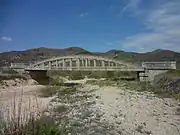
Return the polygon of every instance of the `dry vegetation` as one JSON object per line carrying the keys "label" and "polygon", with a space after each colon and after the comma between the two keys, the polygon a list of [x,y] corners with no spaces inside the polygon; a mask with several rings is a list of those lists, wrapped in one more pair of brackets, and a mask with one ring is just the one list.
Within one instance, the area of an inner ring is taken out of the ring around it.
{"label": "dry vegetation", "polygon": [[0,113],[0,134],[3,135],[57,135],[64,134],[64,132],[63,128],[59,127],[51,117],[44,116],[42,112],[39,111],[39,105],[36,97],[33,98],[35,99],[30,98],[27,106],[24,106],[22,101],[23,95],[22,95],[19,97],[17,99],[15,95],[10,106],[3,107],[1,104]]}
{"label": "dry vegetation", "polygon": [[[97,78],[100,80],[91,80],[87,81],[87,84],[91,84],[101,86],[101,87],[106,86],[113,86],[126,89],[133,90],[140,92],[148,91],[152,92],[161,97],[169,97],[177,99],[180,99],[180,93],[176,93],[164,91],[160,89],[156,89],[148,83],[142,83],[135,81],[126,81],[122,80],[121,76],[134,76],[134,73],[129,73],[123,72],[125,73],[115,72],[71,72],[73,73],[67,72],[68,73],[60,72],[55,72],[51,74],[50,86],[49,86],[38,91],[38,96],[45,98],[49,97],[56,96],[58,100],[61,100],[61,102],[72,104],[81,101],[85,101],[93,95],[84,94],[82,91],[80,96],[77,90],[77,86],[67,87],[62,85],[65,79],[63,78],[73,79],[71,80],[83,79],[86,77],[93,78]],[[0,108],[0,134],[3,135],[63,135],[67,134],[66,128],[58,123],[62,122],[59,116],[58,122],[51,116],[44,115],[37,109],[39,105],[38,104],[37,99],[32,101],[29,98],[29,104],[25,110],[22,104],[22,96],[17,100],[15,96],[10,108],[10,109],[5,112],[3,107]],[[60,114],[67,112],[69,109],[66,105],[59,105],[52,109],[55,112]],[[137,126],[137,132],[144,132],[141,126]],[[150,134],[152,133],[146,130],[146,134]],[[105,80],[101,80],[98,78],[106,78]],[[180,110],[177,110],[177,114],[179,114]],[[177,73],[172,72],[176,75]],[[88,102],[87,104],[92,104]],[[116,77],[114,77],[115,75],[116,73]]]}

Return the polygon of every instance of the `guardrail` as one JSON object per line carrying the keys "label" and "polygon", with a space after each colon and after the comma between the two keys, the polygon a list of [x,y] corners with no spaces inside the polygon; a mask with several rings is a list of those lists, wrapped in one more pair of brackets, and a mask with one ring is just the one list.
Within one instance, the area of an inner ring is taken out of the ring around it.
{"label": "guardrail", "polygon": [[159,62],[144,62],[142,63],[142,67],[146,69],[150,69],[155,70],[155,69],[159,70],[157,69],[161,70],[172,69],[176,69],[176,62],[175,61],[171,61],[167,62],[169,61],[163,61],[165,62],[161,61]]}
{"label": "guardrail", "polygon": [[111,67],[112,68],[108,67],[104,68],[100,67],[78,67],[80,68],[76,67],[74,67],[70,68],[72,67],[60,68],[42,68],[36,67],[38,68],[34,67],[29,67],[24,69],[29,71],[32,70],[48,70],[46,71],[50,70],[54,70],[57,71],[55,70],[59,71],[57,70],[64,71],[74,71],[72,70],[79,71],[144,71],[144,69],[142,68],[137,68],[139,69],[135,68],[137,69],[127,68],[123,69],[119,67],[120,68],[114,67],[113,68]]}

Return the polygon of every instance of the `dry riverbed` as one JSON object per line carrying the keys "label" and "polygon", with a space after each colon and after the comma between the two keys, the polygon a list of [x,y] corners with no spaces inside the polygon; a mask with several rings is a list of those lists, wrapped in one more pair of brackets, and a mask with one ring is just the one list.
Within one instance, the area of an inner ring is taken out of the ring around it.
{"label": "dry riverbed", "polygon": [[[180,102],[176,100],[168,98],[160,98],[153,94],[149,92],[139,92],[132,89],[123,86],[115,87],[105,86],[101,87],[97,85],[92,85],[84,83],[78,86],[61,87],[57,88],[59,89],[55,96],[47,98],[44,98],[36,96],[37,91],[45,87],[40,85],[29,85],[18,87],[12,88],[4,91],[4,90],[1,91],[0,98],[1,112],[7,113],[6,108],[11,108],[14,100],[14,95],[16,95],[15,100],[18,104],[20,100],[22,104],[22,108],[26,108],[26,112],[31,112],[32,110],[43,111],[45,110],[44,115],[50,118],[58,124],[60,128],[64,129],[64,134],[73,135],[179,135],[180,131]],[[29,101],[31,101],[31,104],[29,108]]]}
{"label": "dry riverbed", "polygon": [[74,135],[78,134],[83,135],[103,135],[107,134],[114,135],[179,135],[180,131],[180,103],[175,100],[167,98],[162,99],[151,93],[147,92],[139,92],[128,89],[121,87],[120,88],[114,87],[100,87],[96,85],[90,85],[86,84],[81,87],[79,87],[74,90],[66,92],[57,93],[55,97],[51,102],[45,114],[55,119],[57,123],[66,128],[66,133]]}

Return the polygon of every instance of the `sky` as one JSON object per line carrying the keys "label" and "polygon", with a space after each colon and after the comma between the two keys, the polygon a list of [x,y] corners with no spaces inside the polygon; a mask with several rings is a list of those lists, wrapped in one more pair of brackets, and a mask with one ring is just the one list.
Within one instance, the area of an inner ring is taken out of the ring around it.
{"label": "sky", "polygon": [[180,0],[0,0],[0,52],[16,50],[23,50],[42,47],[55,48],[66,48],[72,46],[81,47],[90,51],[103,52],[114,49],[137,52],[146,52],[158,49],[167,49],[180,52]]}

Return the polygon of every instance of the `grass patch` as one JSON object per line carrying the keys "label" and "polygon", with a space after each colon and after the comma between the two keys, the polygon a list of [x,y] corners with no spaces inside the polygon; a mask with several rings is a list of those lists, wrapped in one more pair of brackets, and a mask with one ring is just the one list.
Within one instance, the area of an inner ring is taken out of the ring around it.
{"label": "grass patch", "polygon": [[117,82],[116,81],[108,80],[89,80],[85,83],[93,85],[97,85],[101,87],[106,86],[117,86]]}
{"label": "grass patch", "polygon": [[162,89],[158,89],[153,87],[149,82],[144,82],[132,81],[116,80],[115,81],[110,79],[106,80],[89,80],[86,82],[87,84],[96,85],[101,86],[99,87],[108,86],[123,87],[130,90],[135,90],[141,92],[142,92],[146,91],[151,92],[162,98],[173,98],[177,100],[180,100],[180,93],[178,92],[169,92]]}
{"label": "grass patch", "polygon": [[50,77],[49,85],[54,85],[59,86],[63,85],[63,84],[66,80],[66,79],[60,76],[56,76],[58,75]]}
{"label": "grass patch", "polygon": [[64,72],[60,71],[49,71],[49,73],[48,73],[51,78],[54,78],[55,82],[59,82],[57,81],[62,79],[60,79],[60,76],[66,78],[70,79],[71,80],[78,80],[86,78],[84,77],[93,78],[99,79],[101,78],[116,79],[116,80],[119,79],[128,78],[126,79],[132,78],[136,78],[136,73],[134,72],[125,71],[121,72],[115,71],[68,71]]}
{"label": "grass patch", "polygon": [[176,76],[180,77],[180,70],[178,69],[173,69],[175,70],[170,70],[165,73],[162,74],[164,75],[169,76],[178,77]]}
{"label": "grass patch", "polygon": [[68,108],[64,105],[60,105],[54,108],[55,113],[56,112],[61,113],[66,112]]}
{"label": "grass patch", "polygon": [[85,78],[86,74],[85,72],[77,71],[72,71],[69,77],[70,77],[71,80],[80,80]]}
{"label": "grass patch", "polygon": [[155,88],[148,82],[128,82],[128,85],[125,86],[126,88],[136,90],[140,92],[146,91],[151,92],[162,98],[173,98],[177,100],[180,100],[180,93],[178,92],[174,92],[166,91],[162,89],[158,88],[160,89]]}
{"label": "grass patch", "polygon": [[72,80],[78,80],[86,78],[85,77],[90,75],[92,73],[89,71],[49,71],[48,75],[49,73],[49,76],[53,77],[54,76],[59,76]]}
{"label": "grass patch", "polygon": [[17,74],[9,74],[7,75],[0,75],[0,81],[5,80],[13,80],[17,78],[20,79],[26,80],[28,79],[24,76]]}
{"label": "grass patch", "polygon": [[62,87],[58,90],[58,95],[71,95],[75,93],[77,91],[75,86],[69,87],[64,86]]}
{"label": "grass patch", "polygon": [[3,126],[1,126],[0,133],[2,135],[63,135],[67,134],[67,130],[63,126],[61,127],[57,124],[55,124],[54,120],[52,118],[45,116],[41,116],[41,118],[37,119],[37,120],[33,118],[29,119],[26,124],[22,125],[20,123],[16,122],[12,124],[8,125],[7,123],[3,123]]}
{"label": "grass patch", "polygon": [[43,87],[40,91],[39,89],[39,93],[38,96],[43,97],[51,97],[58,93],[58,95],[63,95],[74,94],[72,93],[76,92],[76,87],[74,86],[70,87],[64,86],[48,86],[44,88]]}
{"label": "grass patch", "polygon": [[56,94],[58,90],[60,87],[56,86],[48,86],[44,88],[43,88],[38,91],[38,96],[43,97],[51,97]]}

